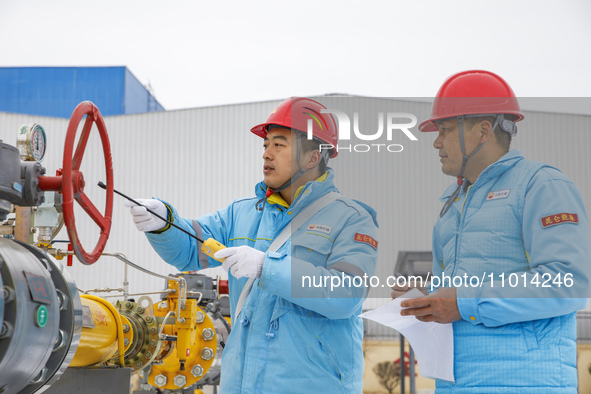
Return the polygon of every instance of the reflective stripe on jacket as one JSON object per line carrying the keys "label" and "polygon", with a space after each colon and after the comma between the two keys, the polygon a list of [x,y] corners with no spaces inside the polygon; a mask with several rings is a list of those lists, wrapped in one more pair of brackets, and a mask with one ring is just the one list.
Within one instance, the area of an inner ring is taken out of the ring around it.
{"label": "reflective stripe on jacket", "polygon": [[[341,197],[318,212],[292,235],[291,239],[276,252],[267,252],[260,280],[256,280],[239,316],[234,316],[237,301],[247,278],[238,279],[229,274],[232,331],[224,350],[222,362],[221,393],[360,393],[362,389],[363,359],[362,345],[363,327],[359,315],[366,292],[365,288],[348,285],[355,276],[374,275],[377,258],[377,224],[374,210],[354,200]],[[267,201],[260,212],[255,205],[264,196],[266,188],[262,182],[256,186],[256,197],[235,201],[224,209],[197,219],[196,230],[203,239],[211,237],[229,247],[247,245],[265,252],[273,240],[296,215],[321,196],[336,189],[333,182],[334,172],[330,168],[324,181],[308,182],[289,208]],[[172,228],[160,234],[147,234],[149,241],[164,260],[182,270],[192,270],[220,265],[199,251],[200,246],[181,231]],[[174,221],[190,232],[195,232],[191,220],[181,219],[173,208]],[[337,279],[346,284],[337,287]]]}

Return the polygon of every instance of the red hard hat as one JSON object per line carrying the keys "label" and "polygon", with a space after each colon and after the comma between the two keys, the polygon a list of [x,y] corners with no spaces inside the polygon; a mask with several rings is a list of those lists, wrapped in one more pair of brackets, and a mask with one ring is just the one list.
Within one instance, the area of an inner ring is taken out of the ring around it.
{"label": "red hard hat", "polygon": [[419,125],[419,129],[424,132],[429,131],[438,131],[434,121],[465,115],[496,114],[510,114],[514,116],[514,122],[521,121],[524,117],[520,110],[519,104],[511,87],[500,77],[492,72],[480,70],[471,70],[457,73],[451,76],[443,83],[436,96],[432,108],[431,117]]}
{"label": "red hard hat", "polygon": [[[336,123],[332,115],[328,113],[321,113],[321,109],[326,109],[326,107],[318,102],[308,98],[298,97],[293,97],[284,101],[273,110],[265,122],[251,128],[251,132],[263,138],[267,135],[269,125],[276,125],[281,126],[306,133],[308,129],[308,120],[312,118],[313,132],[314,138],[332,146],[336,148],[338,141],[338,135]],[[332,149],[330,153],[330,158],[336,157],[338,153],[336,149]]]}

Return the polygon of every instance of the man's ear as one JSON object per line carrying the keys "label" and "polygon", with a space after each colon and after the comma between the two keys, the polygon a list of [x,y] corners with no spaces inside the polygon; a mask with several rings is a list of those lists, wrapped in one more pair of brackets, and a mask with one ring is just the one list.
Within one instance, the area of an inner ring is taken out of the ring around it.
{"label": "man's ear", "polygon": [[321,159],[321,154],[319,150],[312,150],[306,154],[305,157],[305,163],[302,163],[304,166],[306,170],[312,169],[318,165]]}
{"label": "man's ear", "polygon": [[482,120],[482,121],[478,123],[477,128],[478,126],[478,131],[480,134],[480,143],[484,143],[485,142],[490,138],[491,138],[493,133],[492,126],[491,122],[487,120]]}

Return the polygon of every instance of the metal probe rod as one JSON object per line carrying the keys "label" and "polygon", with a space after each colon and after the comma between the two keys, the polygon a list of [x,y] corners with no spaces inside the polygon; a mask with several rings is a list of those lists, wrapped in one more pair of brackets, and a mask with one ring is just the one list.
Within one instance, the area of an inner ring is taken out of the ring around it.
{"label": "metal probe rod", "polygon": [[[164,218],[148,208],[133,199],[118,191],[114,189],[114,192],[134,203],[139,206],[143,206],[149,212],[153,215],[185,233],[190,236],[194,238],[199,242],[204,243],[204,241],[196,236],[170,221]],[[106,190],[106,185],[102,181],[98,181],[98,186]]]}

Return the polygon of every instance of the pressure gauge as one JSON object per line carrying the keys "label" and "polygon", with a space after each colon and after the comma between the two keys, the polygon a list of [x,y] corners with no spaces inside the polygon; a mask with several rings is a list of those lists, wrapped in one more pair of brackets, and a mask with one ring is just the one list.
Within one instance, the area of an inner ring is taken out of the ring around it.
{"label": "pressure gauge", "polygon": [[46,135],[44,130],[41,125],[34,123],[22,125],[17,138],[17,147],[18,147],[21,160],[26,161],[35,161],[40,162],[44,157],[46,150]]}

